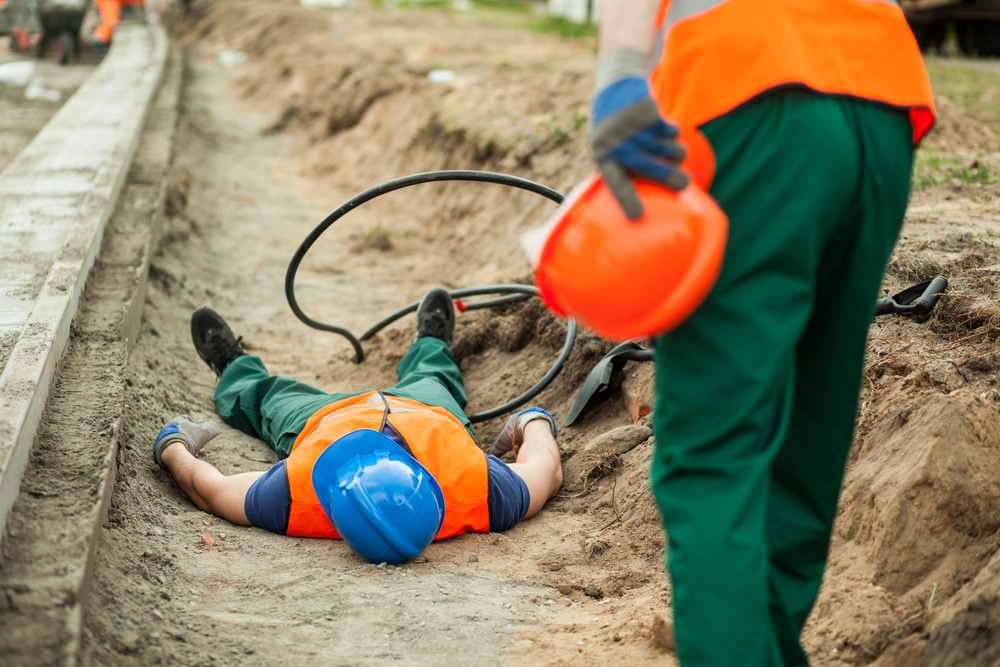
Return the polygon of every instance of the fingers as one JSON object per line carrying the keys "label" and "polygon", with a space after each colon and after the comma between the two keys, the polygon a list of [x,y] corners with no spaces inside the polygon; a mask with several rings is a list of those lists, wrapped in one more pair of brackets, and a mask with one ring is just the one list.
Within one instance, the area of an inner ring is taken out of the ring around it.
{"label": "fingers", "polygon": [[630,176],[635,176],[656,182],[675,190],[683,189],[689,183],[689,178],[676,167],[685,157],[685,148],[675,141],[678,129],[662,119],[653,101],[648,99],[612,116],[595,128],[592,137],[592,147],[604,180],[629,219],[636,220],[642,216],[643,207],[630,180]]}
{"label": "fingers", "polygon": [[641,202],[627,173],[619,163],[614,161],[605,161],[598,164],[605,182],[629,220],[637,220],[642,216],[643,210]]}
{"label": "fingers", "polygon": [[685,173],[676,169],[671,171],[661,183],[674,190],[679,191],[686,187],[690,182],[690,177]]}
{"label": "fingers", "polygon": [[[628,143],[630,149],[649,160],[657,163],[673,165],[681,162],[686,156],[686,150],[683,145],[664,135],[655,128],[650,128],[649,130],[638,133],[631,138]],[[617,151],[612,151],[607,157],[612,158]]]}
{"label": "fingers", "polygon": [[512,415],[507,421],[490,451],[494,456],[502,456],[508,452],[518,449],[520,445],[521,437],[520,430],[517,424],[517,415]]}
{"label": "fingers", "polygon": [[613,114],[594,128],[591,135],[591,147],[598,158],[631,139],[640,132],[650,132],[652,136],[668,140],[676,138],[678,131],[676,127],[664,121],[660,114],[655,102],[650,98],[646,98]]}
{"label": "fingers", "polygon": [[553,436],[558,432],[554,417],[547,411],[537,406],[533,406],[522,410],[509,417],[490,452],[495,456],[501,456],[512,450],[516,456],[524,441],[524,430],[527,424],[535,420],[545,420]]}

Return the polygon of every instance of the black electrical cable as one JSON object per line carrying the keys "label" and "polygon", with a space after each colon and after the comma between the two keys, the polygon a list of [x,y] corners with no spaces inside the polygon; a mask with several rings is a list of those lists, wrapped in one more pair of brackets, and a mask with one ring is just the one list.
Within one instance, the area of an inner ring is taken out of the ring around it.
{"label": "black electrical cable", "polygon": [[[417,309],[419,302],[412,303],[383,319],[358,338],[345,328],[317,321],[305,314],[294,295],[295,277],[305,255],[324,232],[347,213],[377,197],[412,185],[445,181],[473,181],[499,184],[526,190],[543,196],[559,204],[563,199],[563,195],[547,187],[523,178],[498,173],[469,170],[444,170],[420,173],[395,179],[370,188],[350,199],[330,214],[303,240],[290,261],[285,278],[285,295],[293,313],[307,326],[343,336],[350,342],[355,352],[355,364],[364,360],[364,351],[360,342],[370,338],[387,325]],[[563,347],[555,362],[539,382],[515,399],[494,408],[468,416],[474,424],[499,416],[524,404],[543,390],[559,373],[572,348],[578,327],[573,319],[567,321],[567,336]],[[467,309],[487,308],[523,300],[539,294],[535,286],[507,284],[453,290],[449,293],[454,298],[492,294],[508,294],[508,296],[467,304]]]}
{"label": "black electrical cable", "polygon": [[[562,349],[555,362],[541,379],[527,391],[508,402],[486,411],[469,415],[470,422],[476,423],[497,417],[515,409],[533,398],[545,388],[560,372],[573,347],[577,330],[577,323],[570,318],[567,322],[567,335]],[[538,295],[538,290],[534,286],[517,284],[499,284],[488,286],[456,289],[449,292],[453,299],[499,293],[511,293],[511,296],[466,304],[466,310],[472,310],[525,300]],[[361,341],[367,340],[389,324],[408,314],[416,311],[419,305],[418,300],[397,311],[379,322],[360,337]]]}
{"label": "black electrical cable", "polygon": [[[508,284],[471,288],[464,288],[448,291],[453,299],[487,294],[510,293],[509,296],[482,301],[465,303],[465,310],[474,310],[524,301],[538,294],[538,290],[532,286],[517,284]],[[360,336],[359,340],[364,341],[372,337],[386,326],[406,315],[417,310],[419,306],[419,300],[409,304],[380,321]]]}

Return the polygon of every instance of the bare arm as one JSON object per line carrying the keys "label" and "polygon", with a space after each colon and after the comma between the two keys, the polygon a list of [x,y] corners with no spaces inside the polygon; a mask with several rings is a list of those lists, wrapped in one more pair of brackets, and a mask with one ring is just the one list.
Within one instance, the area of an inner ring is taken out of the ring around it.
{"label": "bare arm", "polygon": [[601,7],[601,16],[598,29],[598,56],[595,75],[595,90],[600,91],[619,79],[635,76],[643,77],[647,75],[655,40],[655,23],[659,0],[605,0]]}
{"label": "bare arm", "polygon": [[525,481],[529,491],[529,509],[523,518],[527,519],[536,514],[545,504],[552,497],[557,493],[563,482],[563,475],[560,454],[548,420],[538,419],[527,423],[523,430],[524,440],[517,452],[516,462],[510,464],[510,468]]}
{"label": "bare arm", "polygon": [[604,0],[601,5],[601,13],[598,38],[598,54],[599,58],[617,49],[629,49],[638,51],[647,56],[652,50],[654,39],[656,14],[660,3],[659,0]]}
{"label": "bare arm", "polygon": [[247,493],[250,487],[264,472],[249,472],[226,476],[212,465],[193,456],[182,444],[178,442],[166,447],[161,454],[162,463],[170,472],[177,483],[194,504],[204,511],[239,525],[246,526],[251,525],[246,515],[244,505]]}

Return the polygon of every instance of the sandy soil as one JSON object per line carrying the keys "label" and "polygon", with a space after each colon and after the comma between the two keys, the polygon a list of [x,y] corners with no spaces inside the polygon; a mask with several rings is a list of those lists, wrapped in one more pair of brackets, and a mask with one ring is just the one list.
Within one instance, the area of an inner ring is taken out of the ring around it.
{"label": "sandy soil", "polygon": [[[199,512],[150,461],[149,447],[162,422],[178,412],[211,419],[214,377],[191,349],[187,318],[201,304],[217,308],[272,369],[335,392],[387,385],[412,336],[413,317],[404,318],[364,343],[367,360],[357,365],[345,339],[309,328],[293,317],[282,290],[286,266],[301,241],[330,211],[366,188],[409,173],[451,168],[498,171],[534,180],[563,192],[589,171],[585,127],[594,44],[501,27],[496,16],[355,6],[313,11],[283,0],[196,0],[186,16],[174,17],[189,68],[164,239],[153,269],[142,334],[129,363],[117,485],[105,529],[86,618],[84,658],[97,665],[364,664],[670,665],[670,587],[663,566],[664,537],[645,481],[653,443],[647,415],[633,420],[619,387],[648,400],[651,364],[629,364],[594,408],[560,435],[567,484],[542,514],[504,534],[464,536],[432,545],[419,561],[396,568],[367,565],[339,542],[287,538],[227,524]],[[1000,414],[997,409],[997,187],[954,180],[918,192],[886,283],[887,294],[940,273],[949,277],[951,290],[927,322],[879,317],[873,331],[859,423],[825,586],[804,638],[814,665],[987,665],[1000,661],[1000,484]],[[299,303],[311,317],[360,333],[436,284],[452,288],[531,281],[516,239],[545,218],[553,204],[535,195],[494,185],[451,183],[402,189],[351,212],[326,233],[303,262],[295,285]],[[467,378],[471,412],[485,410],[526,390],[545,372],[562,346],[566,327],[533,301],[460,315],[454,348]],[[564,418],[585,375],[611,345],[583,331],[562,373],[535,401]],[[983,141],[991,131],[954,105],[948,104],[933,145],[995,165]],[[266,469],[276,458],[262,443],[227,428],[202,454],[225,472]],[[476,441],[489,448],[504,419],[478,424]],[[248,61],[227,69],[216,60],[225,51],[243,51]],[[426,74],[437,68],[456,72],[453,81],[433,84]]]}

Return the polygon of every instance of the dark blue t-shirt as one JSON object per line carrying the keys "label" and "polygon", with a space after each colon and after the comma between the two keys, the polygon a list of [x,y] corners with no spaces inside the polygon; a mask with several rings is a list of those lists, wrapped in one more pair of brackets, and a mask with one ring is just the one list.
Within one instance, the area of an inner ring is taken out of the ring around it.
{"label": "dark blue t-shirt", "polygon": [[[284,460],[273,466],[249,488],[245,501],[245,514],[252,525],[280,534],[286,534],[291,504],[290,488]],[[495,456],[487,454],[488,472],[488,507],[491,532],[501,532],[512,528],[523,518],[529,507],[529,493],[525,482],[505,463]]]}

